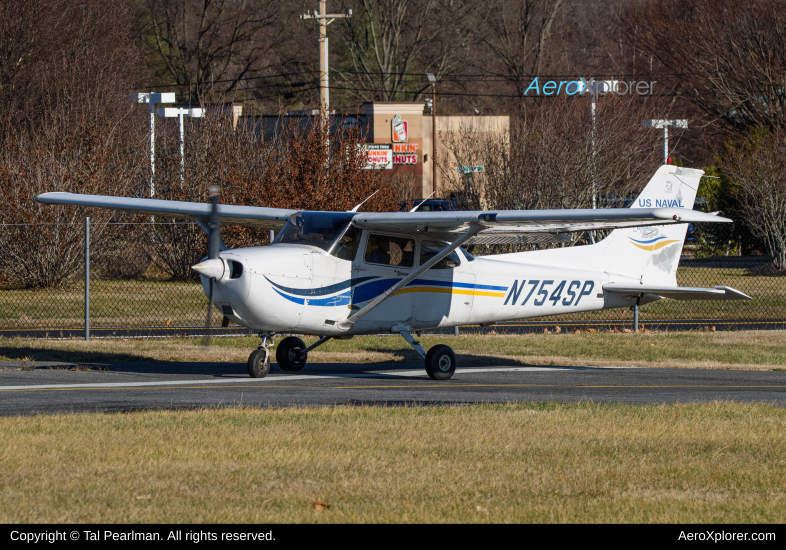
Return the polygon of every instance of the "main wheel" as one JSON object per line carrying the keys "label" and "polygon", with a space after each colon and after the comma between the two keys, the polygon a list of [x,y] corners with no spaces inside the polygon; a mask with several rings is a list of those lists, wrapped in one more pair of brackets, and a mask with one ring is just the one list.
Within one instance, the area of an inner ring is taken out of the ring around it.
{"label": "main wheel", "polygon": [[276,357],[278,365],[283,371],[299,371],[305,366],[307,359],[307,353],[302,353],[307,347],[303,341],[299,338],[290,336],[282,340],[279,344],[276,350]]}
{"label": "main wheel", "polygon": [[456,358],[452,349],[445,345],[440,344],[433,347],[428,351],[425,360],[425,368],[429,377],[434,380],[447,380],[451,378],[455,372],[457,364]]}
{"label": "main wheel", "polygon": [[264,378],[269,373],[270,365],[270,353],[268,349],[264,348],[258,348],[250,354],[248,361],[248,369],[249,375],[253,378]]}

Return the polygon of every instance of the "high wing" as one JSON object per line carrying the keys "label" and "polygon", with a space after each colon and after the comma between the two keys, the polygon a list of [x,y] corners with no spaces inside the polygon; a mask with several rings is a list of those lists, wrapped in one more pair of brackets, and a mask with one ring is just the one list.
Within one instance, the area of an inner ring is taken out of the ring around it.
{"label": "high wing", "polygon": [[751,300],[752,298],[737,290],[729,287],[721,286],[716,286],[712,289],[708,288],[688,287],[679,287],[644,285],[640,285],[625,283],[608,283],[603,285],[603,290],[610,292],[629,295],[653,294],[660,297],[686,301],[703,300]]}
{"label": "high wing", "polygon": [[[364,229],[414,234],[427,234],[451,242],[465,233],[472,227],[481,227],[480,232],[469,240],[467,244],[548,243],[570,241],[563,233],[579,231],[700,222],[732,222],[727,218],[682,208],[661,208],[649,209],[620,208],[614,209],[528,210],[493,211],[360,213],[353,218],[353,224]],[[39,203],[101,208],[143,214],[191,219],[201,224],[207,223],[210,215],[210,204],[199,203],[53,192],[39,195],[35,198]],[[219,214],[222,223],[279,230],[297,210],[233,205],[219,205]]]}
{"label": "high wing", "polygon": [[517,242],[562,242],[569,239],[562,234],[568,232],[701,222],[721,222],[730,223],[732,220],[715,215],[682,208],[616,208],[608,209],[530,210],[438,212],[361,213],[352,218],[355,226],[365,229],[409,233],[426,233],[451,242],[469,230],[472,225],[484,227],[468,244],[497,244]]}
{"label": "high wing", "polygon": [[[205,203],[197,203],[150,199],[76,194],[60,192],[43,193],[35,198],[37,202],[47,204],[80,206],[90,208],[101,208],[141,214],[191,219],[201,225],[206,224],[210,217],[211,204]],[[220,222],[251,227],[277,230],[284,226],[290,215],[298,210],[248,206],[222,205],[218,207]]]}

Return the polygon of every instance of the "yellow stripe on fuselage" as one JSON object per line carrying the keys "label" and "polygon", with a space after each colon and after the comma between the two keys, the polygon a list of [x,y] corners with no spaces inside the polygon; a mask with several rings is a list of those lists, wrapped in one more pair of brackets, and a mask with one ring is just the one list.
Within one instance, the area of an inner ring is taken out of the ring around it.
{"label": "yellow stripe on fuselage", "polygon": [[679,242],[678,240],[666,240],[668,241],[663,241],[650,245],[642,245],[635,243],[631,241],[631,244],[641,249],[648,251],[652,251],[657,250],[668,245],[672,243]]}
{"label": "yellow stripe on fuselage", "polygon": [[471,295],[477,296],[498,297],[505,297],[505,293],[471,290],[428,287],[408,287],[395,292],[394,295],[406,293],[418,292],[443,293],[448,294]]}

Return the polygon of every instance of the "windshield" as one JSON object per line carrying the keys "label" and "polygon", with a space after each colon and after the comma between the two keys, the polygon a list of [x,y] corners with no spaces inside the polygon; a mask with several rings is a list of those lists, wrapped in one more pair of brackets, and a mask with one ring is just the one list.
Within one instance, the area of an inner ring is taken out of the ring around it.
{"label": "windshield", "polygon": [[299,212],[291,216],[272,244],[300,244],[318,247],[326,251],[330,250],[337,238],[342,235],[356,213],[349,212]]}

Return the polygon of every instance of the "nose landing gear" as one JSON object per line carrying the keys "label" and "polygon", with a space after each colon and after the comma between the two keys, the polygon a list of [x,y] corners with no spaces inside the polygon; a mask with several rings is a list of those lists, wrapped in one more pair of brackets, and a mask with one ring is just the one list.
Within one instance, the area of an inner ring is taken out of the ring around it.
{"label": "nose landing gear", "polygon": [[269,374],[271,353],[269,348],[273,346],[274,343],[271,335],[269,343],[268,342],[268,335],[262,335],[262,340],[257,349],[250,354],[247,365],[249,375],[253,378],[263,378]]}

